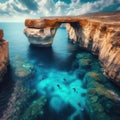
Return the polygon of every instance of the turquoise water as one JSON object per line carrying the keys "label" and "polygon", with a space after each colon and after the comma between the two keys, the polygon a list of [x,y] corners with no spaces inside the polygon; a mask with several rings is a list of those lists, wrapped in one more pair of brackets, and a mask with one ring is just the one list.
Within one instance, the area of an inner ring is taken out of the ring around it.
{"label": "turquoise water", "polygon": [[[5,81],[0,86],[0,102],[1,106],[0,113],[0,120],[8,120],[6,119],[15,120],[90,120],[90,114],[88,114],[90,111],[90,106],[93,110],[93,113],[97,115],[99,113],[102,117],[106,118],[113,117],[113,120],[118,120],[119,112],[115,112],[115,116],[111,116],[111,109],[109,105],[106,106],[102,103],[106,103],[106,99],[109,103],[114,98],[110,92],[111,88],[115,91],[114,86],[112,86],[102,74],[101,67],[96,57],[92,55],[84,50],[79,49],[78,45],[73,44],[68,41],[68,35],[65,28],[59,28],[56,33],[52,47],[46,48],[40,48],[30,45],[28,41],[23,32],[23,30],[25,27],[23,23],[0,23],[0,28],[4,29],[4,39],[9,40],[9,47],[10,65],[7,73],[5,77]],[[105,91],[109,90],[110,95],[106,97]],[[98,87],[99,94],[93,94]],[[103,87],[103,82],[107,86]],[[98,105],[95,108],[94,105]],[[111,104],[114,106],[115,104]]]}
{"label": "turquoise water", "polygon": [[[23,32],[23,30],[25,27],[23,23],[0,23],[0,28],[4,29],[4,35],[5,33],[4,39],[8,40],[9,42],[9,54],[10,56],[11,70],[14,65],[11,64],[15,64],[16,60],[12,60],[15,58],[13,57],[19,57],[26,60],[35,66],[36,72],[35,71],[35,76],[27,83],[27,87],[33,87],[38,91],[39,95],[46,96],[49,101],[49,105],[50,109],[54,111],[58,114],[60,112],[68,106],[72,106],[76,111],[83,111],[84,109],[85,102],[85,98],[80,96],[82,93],[86,93],[85,89],[81,87],[81,83],[79,79],[78,79],[76,75],[70,73],[70,70],[72,62],[75,58],[76,50],[77,52],[77,48],[76,46],[71,44],[68,40],[68,36],[66,31],[64,28],[60,28],[57,32],[56,36],[55,36],[53,45],[49,48],[37,48],[33,46],[30,45],[28,41]],[[14,78],[14,72],[12,80],[16,82],[16,78]],[[78,103],[80,102],[83,106],[79,107]]]}

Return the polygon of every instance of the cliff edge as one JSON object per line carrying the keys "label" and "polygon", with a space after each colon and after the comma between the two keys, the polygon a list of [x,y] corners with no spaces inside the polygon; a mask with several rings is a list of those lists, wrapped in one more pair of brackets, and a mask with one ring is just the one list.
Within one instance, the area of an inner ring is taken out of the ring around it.
{"label": "cliff edge", "polygon": [[3,30],[0,29],[0,83],[2,80],[4,79],[2,79],[4,75],[6,72],[9,59],[8,56],[8,41],[4,40],[3,37],[4,35]]}
{"label": "cliff edge", "polygon": [[67,32],[68,30],[69,39],[75,43],[79,44],[79,46],[86,49],[90,51],[94,54],[98,55],[98,57],[103,67],[103,71],[106,76],[110,78],[115,83],[119,86],[120,86],[120,11],[115,11],[117,12],[96,13],[78,16],[54,17],[49,17],[37,19],[26,19],[25,24],[27,27],[24,31],[30,42],[31,43],[40,46],[49,46],[52,44],[54,36],[58,27],[63,23],[67,23],[66,26]]}

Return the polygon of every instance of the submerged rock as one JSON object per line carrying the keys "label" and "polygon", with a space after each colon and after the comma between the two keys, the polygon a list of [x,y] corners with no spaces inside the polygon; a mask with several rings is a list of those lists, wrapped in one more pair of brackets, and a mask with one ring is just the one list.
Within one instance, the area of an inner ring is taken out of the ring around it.
{"label": "submerged rock", "polygon": [[86,73],[86,71],[87,70],[83,69],[80,68],[75,71],[75,72],[78,78],[81,79],[83,78]]}
{"label": "submerged rock", "polygon": [[89,53],[78,53],[76,56],[76,57],[78,60],[81,59],[92,59],[93,56]]}
{"label": "submerged rock", "polygon": [[118,111],[120,108],[120,107],[117,107],[115,111],[113,112],[111,112],[113,108],[116,108],[114,107],[118,105],[116,104],[120,104],[120,97],[115,90],[111,88],[111,89],[106,87],[105,84],[106,86],[105,82],[106,84],[106,79],[100,74],[93,71],[94,72],[89,72],[85,75],[84,80],[84,85],[87,89],[86,106],[87,106],[86,108],[88,112],[89,113],[92,120],[120,120],[115,118],[118,117],[119,112]]}
{"label": "submerged rock", "polygon": [[18,56],[17,56],[11,60],[11,64],[14,71],[15,76],[20,79],[27,79],[34,75],[35,69],[34,65],[30,63],[27,62],[29,61],[27,61],[22,58]]}
{"label": "submerged rock", "polygon": [[100,73],[98,73],[94,71],[93,71],[86,73],[83,80],[83,86],[86,88],[91,88],[93,84],[93,83],[97,82],[104,83],[108,80]]}
{"label": "submerged rock", "polygon": [[[70,23],[66,25],[69,36],[69,40],[70,38],[73,42],[77,42],[81,48],[87,49],[87,50],[92,52],[94,54],[98,55],[98,57],[103,67],[103,73],[115,83],[120,86],[120,62],[119,60],[120,58],[118,57],[120,52],[120,25],[119,21],[120,15],[120,11],[116,11],[118,12],[100,13],[95,13],[88,15],[84,15],[78,18],[82,18],[82,20],[79,20],[79,23],[76,27],[75,25]],[[79,58],[79,54],[77,57]]]}
{"label": "submerged rock", "polygon": [[20,119],[21,120],[35,120],[44,114],[44,112],[43,108],[45,104],[47,101],[48,100],[44,97],[40,97],[40,98],[33,102],[26,110]]}
{"label": "submerged rock", "polygon": [[10,98],[9,99],[6,110],[3,112],[3,115],[0,119],[1,120],[20,120],[20,115],[21,117],[22,112],[24,112],[24,110],[28,105],[27,103],[30,101],[35,94],[37,92],[33,89],[31,89],[31,90],[27,88],[24,86],[23,85],[22,81],[17,81],[14,86],[13,93],[12,93]]}
{"label": "submerged rock", "polygon": [[77,62],[78,60],[79,67],[88,68],[90,68],[92,61],[93,58],[91,54],[87,53],[78,53],[76,56]]}
{"label": "submerged rock", "polygon": [[79,61],[79,67],[86,68],[90,68],[91,66],[92,60],[87,58],[86,59],[84,58],[80,59],[79,59],[78,63]]}

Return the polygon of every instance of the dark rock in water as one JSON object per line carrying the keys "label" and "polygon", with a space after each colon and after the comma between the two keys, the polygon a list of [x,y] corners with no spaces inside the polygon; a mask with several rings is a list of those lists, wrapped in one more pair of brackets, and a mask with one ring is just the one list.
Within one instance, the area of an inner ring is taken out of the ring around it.
{"label": "dark rock in water", "polygon": [[100,99],[100,103],[104,106],[104,109],[106,113],[110,114],[110,115],[115,117],[116,115],[116,117],[119,116],[120,116],[120,101],[115,101],[105,98],[107,97],[103,97]]}
{"label": "dark rock in water", "polygon": [[84,68],[90,68],[91,66],[92,60],[87,58],[88,59],[81,58],[83,59],[79,59],[78,61],[79,67]]}
{"label": "dark rock in water", "polygon": [[75,71],[75,72],[78,78],[81,79],[83,78],[86,73],[86,71],[87,70],[83,69],[80,68]]}
{"label": "dark rock in water", "polygon": [[[101,73],[102,75],[102,69],[99,62],[98,63],[97,59],[93,62],[92,62],[91,66],[91,70],[97,72],[97,73]],[[95,63],[95,61],[96,61],[96,62]]]}
{"label": "dark rock in water", "polygon": [[77,54],[76,57],[78,63],[80,68],[86,68],[86,69],[91,67],[92,59],[92,55],[88,53],[83,53],[81,54]]}
{"label": "dark rock in water", "polygon": [[72,70],[74,70],[78,68],[79,66],[78,61],[76,59],[72,64]]}
{"label": "dark rock in water", "polygon": [[[68,120],[68,116],[69,116],[76,111],[75,110],[70,104],[65,105],[65,107],[61,108],[63,109],[58,112],[50,107],[50,105],[48,101],[46,105],[44,108],[44,117],[43,115],[41,120],[48,120],[49,117],[49,120],[62,120],[60,119],[64,120]],[[64,103],[62,100],[63,104],[64,104]],[[56,106],[57,108],[57,103]]]}
{"label": "dark rock in water", "polygon": [[90,120],[90,117],[86,109],[84,109],[84,111],[82,113],[83,118],[86,120]]}
{"label": "dark rock in water", "polygon": [[28,105],[27,103],[29,102],[36,93],[36,92],[35,90],[31,90],[26,88],[22,85],[22,81],[17,81],[15,84],[13,92],[9,100],[7,105],[7,109],[3,112],[3,115],[0,119],[1,120],[20,120],[20,116],[24,110]]}
{"label": "dark rock in water", "polygon": [[[84,78],[85,82],[84,80],[84,85],[87,89],[86,106],[87,106],[86,108],[89,114],[91,119],[94,120],[119,120],[117,119],[116,118],[119,114],[118,110],[120,109],[119,102],[120,104],[120,97],[115,91],[115,90],[109,88],[109,89],[105,86],[106,80],[102,75],[95,72],[88,72],[85,76]],[[117,106],[116,109],[115,111],[115,106]],[[114,108],[114,113],[113,111]]]}
{"label": "dark rock in water", "polygon": [[74,117],[74,120],[80,120],[80,115],[78,115]]}
{"label": "dark rock in water", "polygon": [[44,112],[43,108],[47,100],[45,97],[41,97],[35,101],[33,101],[33,103],[26,109],[24,113],[21,117],[20,120],[37,120],[38,117],[43,116]]}
{"label": "dark rock in water", "polygon": [[106,82],[106,78],[100,73],[98,73],[94,71],[90,72],[89,72],[85,74],[83,81],[83,87],[87,88],[85,87],[93,87],[91,86],[90,85],[90,84],[93,85],[90,83],[97,81],[95,82],[105,83]]}
{"label": "dark rock in water", "polygon": [[92,55],[89,53],[81,53],[83,54],[79,53],[76,55],[76,57],[78,60],[81,59],[92,59]]}
{"label": "dark rock in water", "polygon": [[16,57],[12,59],[11,63],[15,76],[20,79],[27,79],[34,75],[35,69],[33,64],[29,63],[27,62],[29,61],[27,61],[22,58],[18,56],[16,56]]}

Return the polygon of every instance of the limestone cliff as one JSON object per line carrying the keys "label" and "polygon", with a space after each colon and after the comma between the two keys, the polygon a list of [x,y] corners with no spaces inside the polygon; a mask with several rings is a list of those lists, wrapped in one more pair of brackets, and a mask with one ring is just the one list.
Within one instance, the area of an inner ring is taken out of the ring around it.
{"label": "limestone cliff", "polygon": [[4,75],[7,69],[8,61],[8,41],[3,40],[3,35],[4,37],[3,30],[0,29],[0,82],[1,82]]}
{"label": "limestone cliff", "polygon": [[[30,41],[37,41],[44,41],[45,44],[50,43],[51,46],[54,35],[55,34],[57,29],[60,25],[62,23],[68,23],[66,26],[69,36],[69,37],[74,43],[78,43],[80,47],[84,48],[88,50],[97,55],[98,55],[100,61],[103,67],[103,71],[106,76],[112,79],[113,82],[120,86],[120,11],[116,11],[118,12],[102,13],[97,13],[79,16],[56,17],[47,18],[35,19],[27,19],[25,22],[25,24],[28,28],[25,29],[25,33]],[[49,35],[52,40],[48,40],[49,37],[41,37],[42,36],[46,36],[47,33],[44,31],[47,29],[49,29]],[[51,30],[54,30],[54,32],[51,32]],[[40,44],[44,45],[40,42],[39,44]],[[39,40],[41,38],[40,37],[43,39]],[[31,38],[28,37],[30,36]]]}
{"label": "limestone cliff", "polygon": [[113,13],[105,14],[92,14],[89,16],[82,16],[84,17],[88,20],[80,21],[77,27],[75,27],[71,24],[67,24],[66,26],[69,36],[70,39],[74,42],[78,42],[79,46],[85,48],[95,54],[98,55],[100,61],[104,69],[103,70],[104,74],[108,77],[112,79],[115,83],[120,86],[120,47],[120,12],[114,12],[114,15]]}
{"label": "limestone cliff", "polygon": [[28,38],[30,43],[38,46],[50,46],[52,44],[54,36],[56,32],[56,29],[54,28],[49,28],[51,27],[42,29],[26,28],[25,30],[25,33]]}

